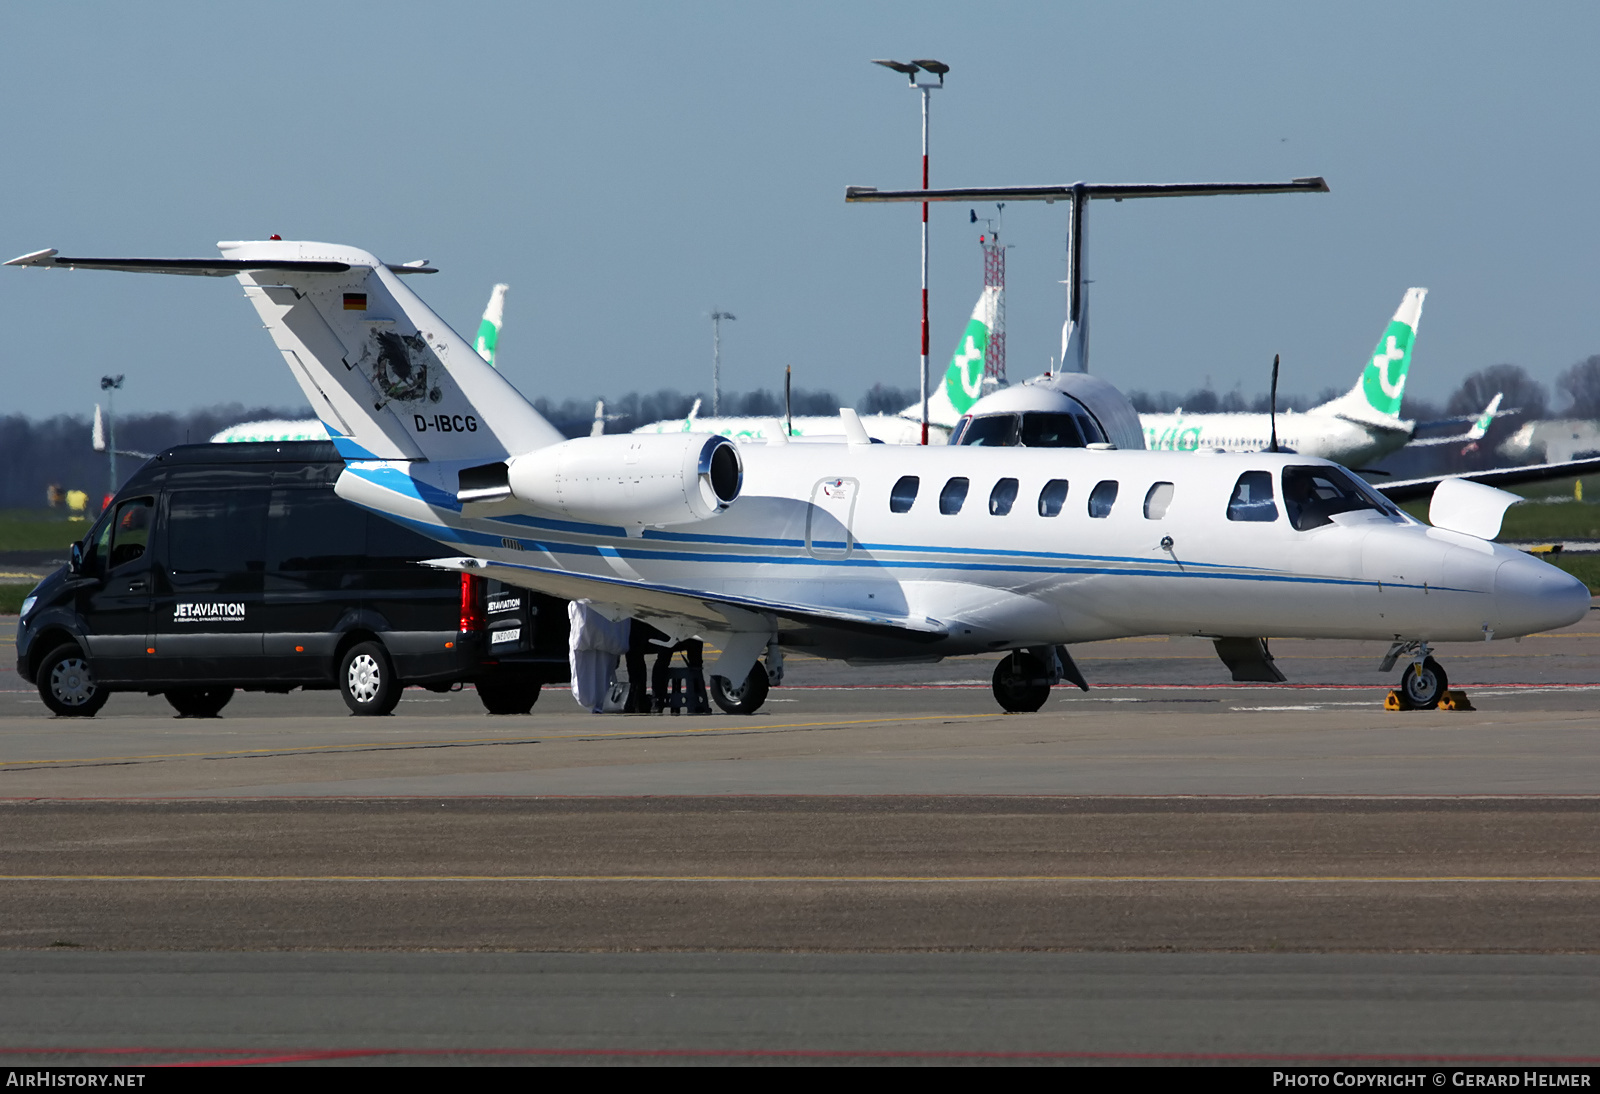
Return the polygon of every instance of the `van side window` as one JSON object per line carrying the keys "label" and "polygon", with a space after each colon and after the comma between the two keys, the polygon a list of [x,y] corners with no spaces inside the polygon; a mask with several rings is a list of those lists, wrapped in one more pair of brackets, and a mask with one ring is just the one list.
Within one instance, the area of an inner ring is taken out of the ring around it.
{"label": "van side window", "polygon": [[991,492],[989,500],[989,514],[1000,516],[1009,514],[1012,508],[1018,493],[1018,480],[1014,478],[1003,478],[997,482]]}
{"label": "van side window", "polygon": [[951,477],[941,491],[939,501],[940,513],[944,515],[953,515],[959,513],[964,503],[969,487],[969,479],[965,477]]}
{"label": "van side window", "polygon": [[890,494],[890,510],[894,513],[907,513],[911,508],[917,495],[919,487],[919,476],[907,475],[901,477],[894,485]]}
{"label": "van side window", "polygon": [[105,523],[100,531],[95,547],[95,558],[104,560],[104,569],[109,571],[141,558],[147,553],[154,499],[146,497],[127,500],[119,504],[113,518]]}
{"label": "van side window", "polygon": [[167,566],[174,574],[199,573],[234,574],[263,571],[265,567],[265,537],[269,491],[262,489],[232,489],[228,490],[180,490],[169,494],[167,521]]}
{"label": "van side window", "polygon": [[1069,485],[1068,480],[1054,479],[1046,483],[1040,493],[1038,500],[1038,514],[1045,517],[1055,517],[1060,513],[1068,494]]}
{"label": "van side window", "polygon": [[1164,518],[1174,495],[1174,484],[1170,482],[1157,482],[1151,486],[1146,495],[1144,502],[1144,514],[1147,519],[1160,520]]}
{"label": "van side window", "polygon": [[1090,495],[1088,502],[1088,513],[1091,518],[1104,518],[1109,516],[1117,496],[1119,487],[1117,482],[1113,480],[1104,480],[1096,484]]}
{"label": "van side window", "polygon": [[1263,522],[1277,521],[1278,511],[1275,503],[1271,473],[1264,471],[1248,471],[1240,475],[1236,483],[1227,510],[1227,518],[1232,521]]}
{"label": "van side window", "polygon": [[366,552],[366,522],[364,512],[326,488],[278,488],[273,489],[268,515],[267,572],[345,571],[363,569]]}

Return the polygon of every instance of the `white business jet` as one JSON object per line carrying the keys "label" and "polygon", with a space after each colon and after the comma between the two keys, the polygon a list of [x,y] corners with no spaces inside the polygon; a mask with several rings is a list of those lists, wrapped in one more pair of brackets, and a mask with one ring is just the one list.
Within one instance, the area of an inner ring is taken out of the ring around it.
{"label": "white business jet", "polygon": [[83,259],[36,251],[9,264],[236,277],[346,462],[337,493],[454,548],[431,565],[489,576],[565,598],[587,598],[612,618],[642,617],[674,637],[704,636],[723,650],[710,672],[719,706],[748,714],[764,702],[770,676],[757,661],[771,645],[859,663],[936,660],[961,653],[1008,652],[994,674],[994,694],[1006,710],[1037,710],[1060,678],[1087,687],[1065,650],[1073,642],[1149,634],[1207,635],[1238,678],[1281,679],[1260,636],[1380,639],[1391,643],[1385,670],[1406,659],[1400,692],[1414,706],[1437,704],[1447,676],[1431,655],[1434,642],[1511,638],[1583,619],[1590,599],[1581,582],[1529,555],[1489,542],[1512,495],[1468,482],[1443,483],[1433,497],[1433,528],[1416,522],[1336,465],[1300,456],[1260,453],[1201,456],[1096,447],[1054,450],[873,445],[851,410],[840,411],[849,443],[737,445],[720,436],[634,434],[566,439],[403,282],[408,273],[354,247],[295,241],[223,242],[220,259]]}

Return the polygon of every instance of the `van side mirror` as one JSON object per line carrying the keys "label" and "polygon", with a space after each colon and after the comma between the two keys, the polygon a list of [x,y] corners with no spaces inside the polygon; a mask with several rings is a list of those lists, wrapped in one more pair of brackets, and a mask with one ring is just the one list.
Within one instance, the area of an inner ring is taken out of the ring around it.
{"label": "van side mirror", "polygon": [[69,571],[74,576],[81,574],[83,563],[83,549],[81,541],[74,541],[71,546],[70,552]]}

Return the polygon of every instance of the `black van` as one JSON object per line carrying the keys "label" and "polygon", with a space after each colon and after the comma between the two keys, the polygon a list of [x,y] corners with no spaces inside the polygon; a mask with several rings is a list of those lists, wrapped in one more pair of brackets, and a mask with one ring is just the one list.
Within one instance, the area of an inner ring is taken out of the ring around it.
{"label": "black van", "polygon": [[344,465],[329,442],[179,445],[152,459],[128,481],[82,541],[72,546],[72,562],[43,581],[24,606],[17,639],[18,673],[36,685],[46,706],[60,716],[93,716],[114,690],[159,693],[182,715],[211,716],[238,690],[338,689],[354,714],[388,714],[411,683],[442,691],[470,681],[491,713],[528,713],[543,683],[568,679],[566,601],[473,576],[425,568],[417,561],[447,555],[450,549],[336,497],[333,485]]}

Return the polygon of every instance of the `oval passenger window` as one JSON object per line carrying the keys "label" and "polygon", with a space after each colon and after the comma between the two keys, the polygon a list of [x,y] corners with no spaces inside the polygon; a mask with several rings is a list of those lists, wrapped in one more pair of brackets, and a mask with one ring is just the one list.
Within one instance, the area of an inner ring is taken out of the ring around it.
{"label": "oval passenger window", "polygon": [[890,496],[890,508],[892,513],[905,513],[909,511],[917,495],[919,486],[919,477],[912,475],[907,475],[902,477],[894,484]]}

